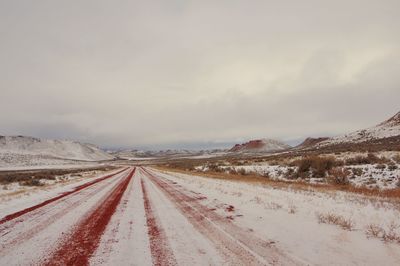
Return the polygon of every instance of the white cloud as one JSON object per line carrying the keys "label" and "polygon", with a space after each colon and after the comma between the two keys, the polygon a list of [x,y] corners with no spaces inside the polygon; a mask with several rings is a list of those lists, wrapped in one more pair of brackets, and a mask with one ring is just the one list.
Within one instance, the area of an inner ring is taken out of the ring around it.
{"label": "white cloud", "polygon": [[142,146],[183,142],[187,143],[220,140],[227,141],[257,137],[269,137],[290,139],[314,135],[337,134],[373,124],[398,111],[400,59],[398,1],[354,1],[316,1],[161,1],[89,1],[73,3],[69,1],[1,1],[0,6],[0,71],[2,75],[0,82],[0,133],[5,134],[18,134],[75,138],[107,146]]}

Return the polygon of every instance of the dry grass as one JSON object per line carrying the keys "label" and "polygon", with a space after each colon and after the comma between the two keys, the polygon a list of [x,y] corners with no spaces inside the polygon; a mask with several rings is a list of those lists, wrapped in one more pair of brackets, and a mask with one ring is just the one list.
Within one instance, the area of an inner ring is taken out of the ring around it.
{"label": "dry grass", "polygon": [[354,223],[351,219],[343,217],[344,216],[334,214],[332,213],[323,214],[321,213],[317,213],[316,215],[319,223],[332,224],[336,225],[342,228],[342,229],[351,231],[354,227]]}
{"label": "dry grass", "polygon": [[383,229],[383,228],[378,225],[374,224],[370,224],[366,226],[366,230],[365,232],[368,237],[371,237],[380,238],[384,230]]}
{"label": "dry grass", "polygon": [[297,212],[297,208],[294,204],[290,203],[292,204],[289,204],[288,209],[288,213],[293,214],[295,214]]}
{"label": "dry grass", "polygon": [[331,170],[334,166],[343,165],[343,162],[339,161],[332,157],[309,156],[301,159],[296,160],[291,163],[291,166],[297,166],[296,176],[302,178],[306,178],[311,176],[313,177],[322,178],[326,176],[327,171]]}
{"label": "dry grass", "polygon": [[[278,189],[294,189],[308,191],[312,190],[320,192],[329,192],[342,191],[362,195],[368,197],[379,198],[385,200],[389,199],[397,201],[400,201],[400,188],[382,190],[364,187],[356,187],[348,185],[330,184],[313,184],[303,181],[286,181],[269,179],[255,174],[241,175],[217,172],[195,172],[196,175],[208,178],[236,181],[239,182],[254,183],[266,185]],[[164,166],[156,166],[156,168],[160,170],[188,174],[190,172],[176,168],[172,168]]]}
{"label": "dry grass", "polygon": [[328,171],[327,181],[335,185],[349,185],[349,181],[348,178],[350,175],[351,174],[349,170],[344,167],[336,167]]}
{"label": "dry grass", "polygon": [[375,224],[369,224],[366,228],[365,232],[368,237],[371,237],[378,238],[386,242],[395,242],[400,243],[400,233],[398,233],[399,225],[392,221],[389,225],[387,229]]}
{"label": "dry grass", "polygon": [[79,169],[57,169],[35,170],[9,171],[0,171],[0,184],[9,184],[15,182],[20,182],[21,185],[36,186],[40,184],[39,180],[55,180],[57,176],[69,174],[74,174],[76,175],[80,173],[92,171],[108,171],[116,168],[115,167],[107,166],[103,166],[99,167],[95,167]]}

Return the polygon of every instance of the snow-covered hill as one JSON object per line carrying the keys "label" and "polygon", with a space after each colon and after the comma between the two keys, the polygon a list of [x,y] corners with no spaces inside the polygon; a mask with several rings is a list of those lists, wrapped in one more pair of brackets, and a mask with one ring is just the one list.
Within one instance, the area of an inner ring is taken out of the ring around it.
{"label": "snow-covered hill", "polygon": [[361,143],[381,139],[392,137],[400,136],[400,112],[389,119],[373,127],[361,130],[356,131],[348,134],[341,135],[336,137],[330,138],[317,144],[318,147],[322,147],[332,145],[348,143]]}
{"label": "snow-covered hill", "polygon": [[76,141],[66,140],[53,140],[22,136],[0,136],[0,155],[6,155],[9,157],[16,157],[25,156],[32,157],[39,156],[48,158],[65,159],[73,160],[92,161],[110,160],[114,157],[103,151],[94,145],[90,144],[84,144]]}
{"label": "snow-covered hill", "polygon": [[108,152],[118,158],[133,160],[137,160],[152,159],[168,157],[171,158],[205,158],[219,156],[226,154],[226,150],[217,149],[211,150],[191,150],[179,149],[173,150],[170,149],[166,150],[145,151],[141,150],[123,150]]}
{"label": "snow-covered hill", "polygon": [[262,139],[258,140],[252,140],[248,142],[241,144],[237,144],[228,151],[235,152],[267,152],[278,151],[288,149],[290,148],[290,146],[282,142],[276,140],[270,139]]}

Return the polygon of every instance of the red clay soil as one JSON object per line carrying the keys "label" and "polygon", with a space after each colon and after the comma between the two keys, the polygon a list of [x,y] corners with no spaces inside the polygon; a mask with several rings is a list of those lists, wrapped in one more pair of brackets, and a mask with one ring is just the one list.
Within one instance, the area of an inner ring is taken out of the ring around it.
{"label": "red clay soil", "polygon": [[168,197],[195,228],[218,247],[227,260],[233,262],[239,262],[244,265],[285,264],[295,264],[293,260],[284,254],[269,242],[252,235],[245,229],[238,226],[226,217],[220,215],[211,209],[203,205],[195,198],[190,196],[177,187],[168,180],[156,176],[146,169],[143,169],[150,180]]}
{"label": "red clay soil", "polygon": [[60,195],[53,198],[47,200],[41,203],[25,209],[12,214],[10,214],[4,217],[0,220],[0,224],[10,221],[19,217],[25,214],[33,211],[63,198],[81,190],[93,185],[104,180],[112,177],[128,169],[129,168],[126,168],[116,173],[105,176],[92,181],[76,187],[72,190],[61,194]]}
{"label": "red clay soil", "polygon": [[46,260],[45,265],[89,265],[89,260],[99,245],[101,237],[117,208],[120,203],[121,199],[129,184],[135,172],[136,168],[134,168],[112,191],[98,206],[95,210],[82,221],[77,226],[73,233],[65,240],[61,244],[51,256],[51,258]]}
{"label": "red clay soil", "polygon": [[235,211],[235,207],[232,205],[227,206],[225,209],[227,212],[234,212]]}
{"label": "red clay soil", "polygon": [[147,190],[143,180],[141,180],[141,185],[143,193],[144,205],[148,230],[152,260],[153,260],[153,265],[157,266],[168,265],[178,265],[172,251],[168,243],[167,237],[163,229],[160,225],[158,220],[153,210],[151,202],[150,202]]}

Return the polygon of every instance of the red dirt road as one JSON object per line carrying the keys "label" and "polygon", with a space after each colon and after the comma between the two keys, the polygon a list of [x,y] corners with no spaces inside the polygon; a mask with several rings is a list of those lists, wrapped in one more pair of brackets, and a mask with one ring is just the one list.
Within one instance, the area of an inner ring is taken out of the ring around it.
{"label": "red dirt road", "polygon": [[89,265],[89,259],[98,246],[101,237],[105,229],[121,200],[123,194],[126,190],[135,172],[135,167],[125,178],[112,189],[111,193],[100,202],[99,203],[97,208],[77,225],[77,229],[66,239],[62,241],[63,242],[47,261],[46,265]]}
{"label": "red dirt road", "polygon": [[[41,203],[6,216],[0,220],[0,265],[133,265],[271,265],[290,265],[299,264],[288,257],[268,241],[259,238],[202,203],[206,197],[187,190],[150,169],[140,167],[125,169],[84,184]],[[226,205],[223,209],[234,213],[234,206]]]}

